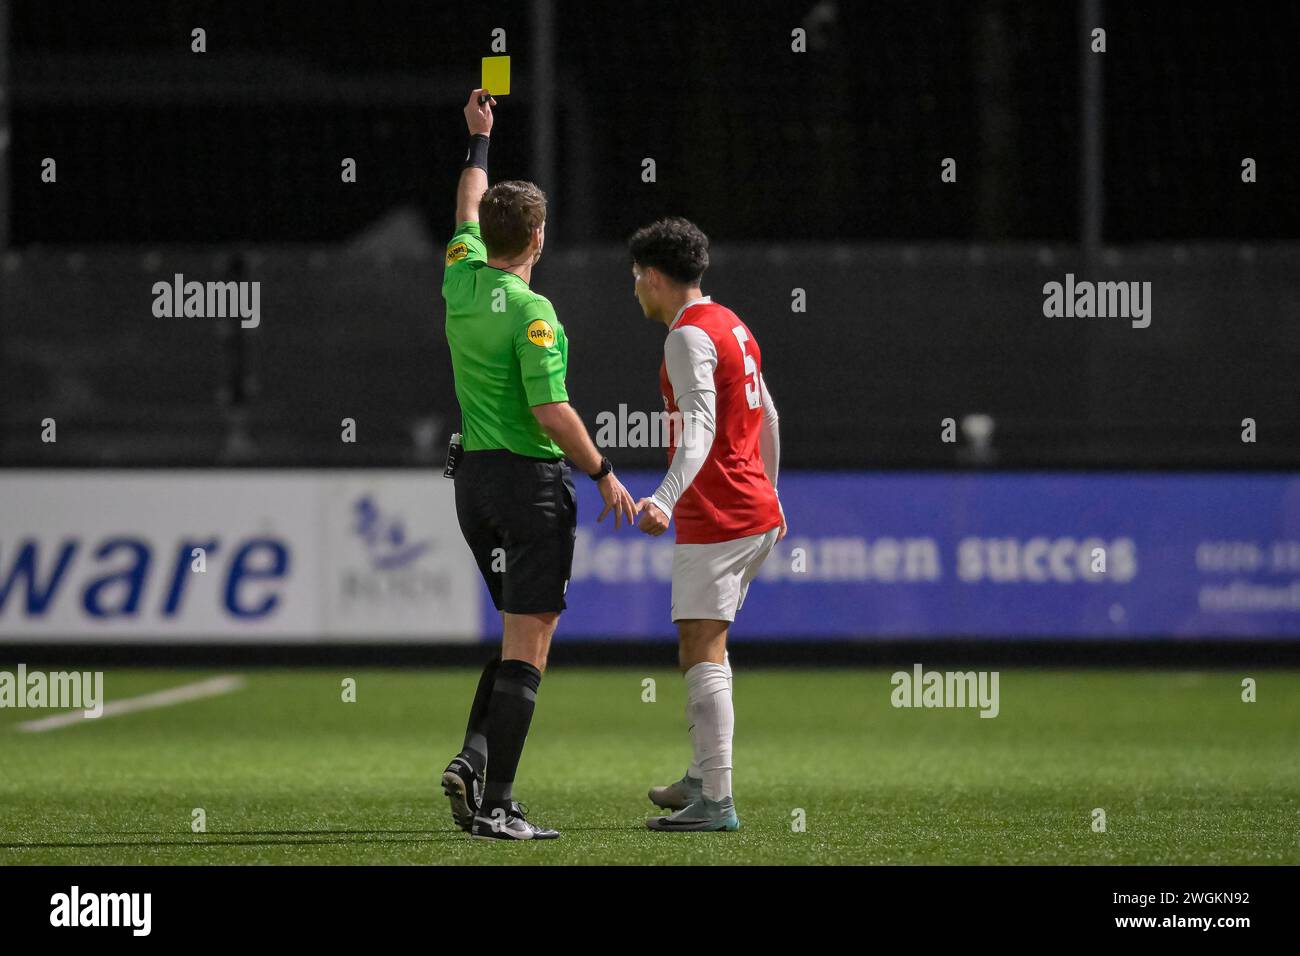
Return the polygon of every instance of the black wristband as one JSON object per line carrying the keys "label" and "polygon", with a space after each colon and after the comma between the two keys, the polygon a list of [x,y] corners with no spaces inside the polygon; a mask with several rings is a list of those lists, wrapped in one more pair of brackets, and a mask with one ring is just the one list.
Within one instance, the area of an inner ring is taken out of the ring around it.
{"label": "black wristband", "polygon": [[613,465],[607,457],[602,457],[600,470],[588,476],[594,481],[598,481],[602,479],[613,471]]}
{"label": "black wristband", "polygon": [[466,158],[462,168],[478,167],[487,172],[487,167],[489,136],[484,134],[473,134],[470,139]]}

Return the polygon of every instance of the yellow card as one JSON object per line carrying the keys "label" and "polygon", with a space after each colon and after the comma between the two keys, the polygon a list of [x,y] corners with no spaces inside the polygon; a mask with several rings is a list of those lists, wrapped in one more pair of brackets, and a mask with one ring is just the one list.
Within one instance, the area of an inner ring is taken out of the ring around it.
{"label": "yellow card", "polygon": [[510,56],[505,56],[482,57],[482,75],[481,88],[486,89],[493,96],[502,96],[510,93]]}

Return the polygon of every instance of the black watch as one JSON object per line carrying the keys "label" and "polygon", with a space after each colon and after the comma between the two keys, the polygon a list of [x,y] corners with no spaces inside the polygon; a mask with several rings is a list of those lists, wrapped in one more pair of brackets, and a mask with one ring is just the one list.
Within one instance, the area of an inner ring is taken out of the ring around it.
{"label": "black watch", "polygon": [[612,462],[606,457],[602,457],[600,470],[588,476],[594,481],[598,481],[610,474],[613,470]]}

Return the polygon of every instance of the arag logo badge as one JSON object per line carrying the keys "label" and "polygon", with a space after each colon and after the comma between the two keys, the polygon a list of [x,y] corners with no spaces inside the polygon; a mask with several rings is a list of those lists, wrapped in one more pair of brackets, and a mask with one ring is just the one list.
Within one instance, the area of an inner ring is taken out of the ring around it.
{"label": "arag logo badge", "polygon": [[549,348],[554,346],[556,338],[554,330],[547,321],[538,319],[532,322],[527,328],[527,333],[529,341],[538,347]]}

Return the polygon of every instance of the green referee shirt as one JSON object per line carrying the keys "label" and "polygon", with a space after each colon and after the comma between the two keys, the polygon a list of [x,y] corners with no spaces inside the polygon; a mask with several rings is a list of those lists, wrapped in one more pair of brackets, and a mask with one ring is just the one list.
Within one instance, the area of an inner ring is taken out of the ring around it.
{"label": "green referee shirt", "polygon": [[546,435],[531,411],[532,406],[569,400],[565,385],[568,351],[567,338],[548,299],[532,291],[520,276],[486,265],[486,251],[477,222],[460,223],[447,248],[442,294],[446,302],[446,335],[450,348],[456,392],[462,413],[462,439],[465,450],[507,449],[521,455],[543,458],[561,458],[564,452]]}

